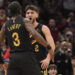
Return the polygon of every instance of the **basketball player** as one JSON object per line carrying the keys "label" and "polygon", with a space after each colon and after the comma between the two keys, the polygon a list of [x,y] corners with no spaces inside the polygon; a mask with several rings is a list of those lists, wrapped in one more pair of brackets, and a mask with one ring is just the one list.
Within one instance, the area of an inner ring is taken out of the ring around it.
{"label": "basketball player", "polygon": [[[52,49],[50,53],[47,53],[46,48],[44,47],[35,40],[31,34],[30,37],[31,43],[33,47],[33,52],[35,53],[36,57],[37,60],[41,68],[41,69],[45,70],[44,69],[48,68],[48,66],[52,58],[51,56],[53,56],[50,54],[54,54],[55,46],[54,41],[50,32],[49,28],[45,25],[43,25],[37,22],[37,18],[39,17],[39,11],[38,7],[37,7],[34,5],[28,5],[25,9],[25,13],[26,11],[25,16],[27,18],[29,18],[32,23],[34,29],[36,29],[45,39],[51,47]],[[41,66],[40,64],[41,62]]]}
{"label": "basketball player", "polygon": [[46,42],[36,30],[32,27],[32,23],[31,22],[28,18],[23,18],[21,15],[22,10],[21,12],[21,6],[18,2],[14,1],[15,2],[11,2],[8,6],[8,11],[11,17],[11,19],[7,21],[5,25],[4,24],[0,32],[0,43],[3,42],[4,39],[7,40],[8,45],[10,48],[10,56],[8,68],[7,73],[7,75],[41,75],[40,72],[40,70],[38,66],[33,52],[32,51],[31,45],[30,43],[29,34],[33,34],[31,35],[40,43],[45,47],[46,47],[50,50],[51,47],[49,45],[48,46]]}

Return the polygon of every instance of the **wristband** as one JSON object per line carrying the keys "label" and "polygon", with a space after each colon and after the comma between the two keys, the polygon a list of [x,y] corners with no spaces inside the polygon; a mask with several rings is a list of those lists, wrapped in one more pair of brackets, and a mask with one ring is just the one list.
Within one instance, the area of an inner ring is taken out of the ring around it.
{"label": "wristband", "polygon": [[49,50],[51,49],[51,46],[49,45],[45,48]]}
{"label": "wristband", "polygon": [[46,48],[46,50],[47,54],[50,49],[51,51],[51,46],[49,44]]}

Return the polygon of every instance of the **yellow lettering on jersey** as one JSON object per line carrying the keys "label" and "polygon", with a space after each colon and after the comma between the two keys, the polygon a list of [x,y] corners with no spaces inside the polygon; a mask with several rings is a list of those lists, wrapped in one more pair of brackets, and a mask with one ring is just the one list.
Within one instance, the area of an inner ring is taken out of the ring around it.
{"label": "yellow lettering on jersey", "polygon": [[48,75],[47,70],[48,69],[44,70],[41,70],[42,75]]}
{"label": "yellow lettering on jersey", "polygon": [[20,28],[20,24],[16,24],[16,29],[19,29]]}
{"label": "yellow lettering on jersey", "polygon": [[8,31],[10,31],[10,28],[8,28]]}
{"label": "yellow lettering on jersey", "polygon": [[39,45],[35,45],[35,52],[39,52]]}
{"label": "yellow lettering on jersey", "polygon": [[36,40],[34,40],[33,39],[32,44],[36,43]]}
{"label": "yellow lettering on jersey", "polygon": [[20,45],[20,41],[19,36],[17,32],[15,32],[12,34],[12,38],[14,38],[13,45],[14,43],[14,46],[18,47]]}
{"label": "yellow lettering on jersey", "polygon": [[12,29],[15,29],[15,25],[16,24],[12,25]]}
{"label": "yellow lettering on jersey", "polygon": [[9,28],[8,26],[8,31],[11,31],[15,29],[19,29],[21,25],[22,24],[15,24],[11,25]]}
{"label": "yellow lettering on jersey", "polygon": [[32,38],[32,35],[28,36],[31,38]]}

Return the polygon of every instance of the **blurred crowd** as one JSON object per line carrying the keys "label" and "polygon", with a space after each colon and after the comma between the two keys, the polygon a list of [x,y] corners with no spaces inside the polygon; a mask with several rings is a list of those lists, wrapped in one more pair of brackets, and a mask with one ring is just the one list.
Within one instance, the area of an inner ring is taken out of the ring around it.
{"label": "blurred crowd", "polygon": [[[7,12],[7,7],[10,2],[15,1],[19,1],[22,6],[23,10],[22,16],[23,14],[23,17],[25,12],[24,11],[25,6],[29,4],[33,4],[39,7],[40,9],[39,8],[40,12],[40,16],[38,20],[40,23],[45,24],[49,27],[50,30],[52,35],[55,42],[56,47],[55,54],[55,61],[54,65],[55,63],[57,67],[58,74],[63,75],[75,75],[75,0],[0,0],[0,31],[2,26],[7,20],[8,20],[10,16]],[[4,63],[1,60],[2,60],[1,57],[3,57],[5,54],[8,48],[6,47],[5,42],[5,40],[0,46],[0,61],[1,61],[0,64]],[[0,67],[0,72],[2,68],[1,69],[1,64]],[[3,71],[2,73],[4,73]],[[2,75],[1,73],[0,75]]]}

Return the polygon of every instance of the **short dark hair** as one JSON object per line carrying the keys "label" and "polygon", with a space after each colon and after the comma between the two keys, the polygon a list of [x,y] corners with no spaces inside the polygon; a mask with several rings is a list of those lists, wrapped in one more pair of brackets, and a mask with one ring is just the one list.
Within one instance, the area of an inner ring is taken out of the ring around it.
{"label": "short dark hair", "polygon": [[55,64],[51,64],[50,66],[49,64],[48,71],[53,69],[57,70],[57,66]]}
{"label": "short dark hair", "polygon": [[35,11],[38,13],[39,13],[39,8],[37,6],[33,5],[27,5],[25,9],[25,12],[28,12],[26,11],[30,9]]}
{"label": "short dark hair", "polygon": [[21,10],[21,6],[19,2],[15,1],[11,2],[8,6],[8,12],[10,12],[11,16],[16,16],[16,15],[21,13],[20,10]]}

